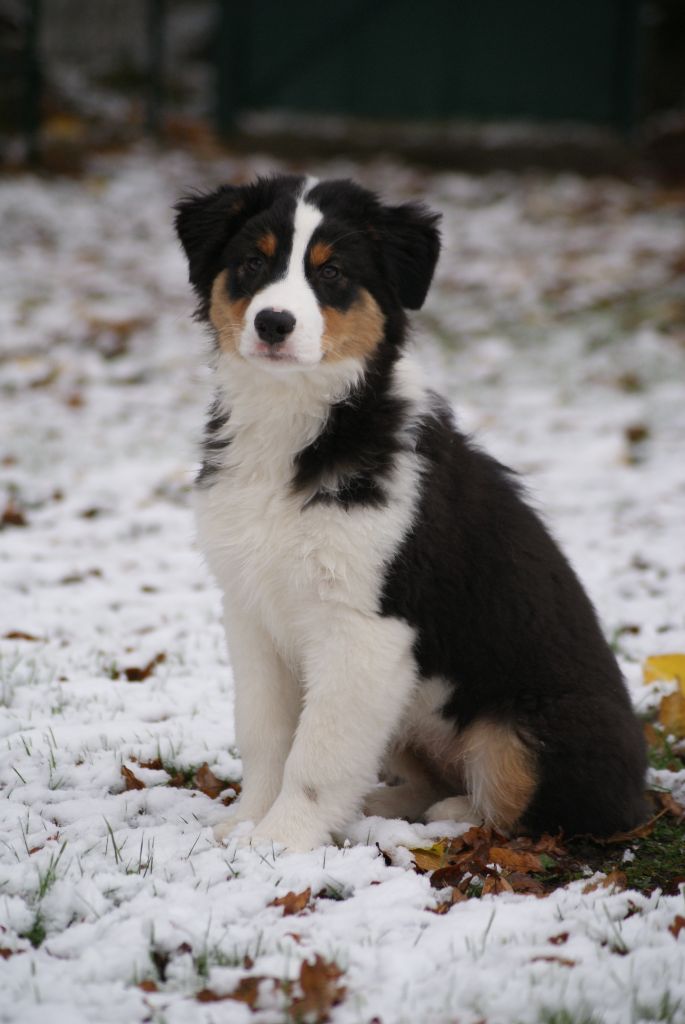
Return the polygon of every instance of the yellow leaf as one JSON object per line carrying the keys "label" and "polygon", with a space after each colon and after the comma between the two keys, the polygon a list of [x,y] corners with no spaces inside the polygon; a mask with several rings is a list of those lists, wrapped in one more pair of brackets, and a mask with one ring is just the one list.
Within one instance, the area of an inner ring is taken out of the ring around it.
{"label": "yellow leaf", "polygon": [[667,696],[662,699],[659,710],[659,722],[667,732],[674,735],[679,738],[685,738],[685,697],[680,691]]}
{"label": "yellow leaf", "polygon": [[643,668],[643,680],[645,684],[664,681],[674,681],[678,682],[681,693],[685,698],[685,654],[668,654],[651,656],[646,659]]}
{"label": "yellow leaf", "polygon": [[411,849],[417,869],[422,872],[431,871],[440,867],[444,864],[446,845],[445,841],[434,844],[428,848],[422,849]]}

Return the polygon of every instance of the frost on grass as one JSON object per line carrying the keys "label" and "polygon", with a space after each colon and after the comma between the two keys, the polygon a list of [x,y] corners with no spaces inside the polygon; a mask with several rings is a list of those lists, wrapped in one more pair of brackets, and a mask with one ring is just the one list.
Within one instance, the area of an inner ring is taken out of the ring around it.
{"label": "frost on grass", "polygon": [[189,494],[207,392],[202,343],[180,253],[172,236],[170,204],[186,188],[270,170],[263,157],[200,164],[188,155],[139,153],[95,162],[82,180],[5,179],[0,188],[2,303],[0,385],[0,953],[1,1021],[134,1024],[138,1022],[300,1021],[566,1024],[685,1020],[685,903],[679,889],[685,869],[679,808],[685,801],[683,750],[673,678],[642,685],[642,665],[649,656],[685,653],[683,549],[685,386],[682,197],[642,184],[537,177],[432,175],[387,164],[309,168],[317,174],[352,175],[399,201],[421,197],[444,212],[445,251],[431,296],[416,324],[417,347],[429,378],[452,395],[462,424],[499,458],[525,473],[529,488],[589,587],[649,729],[656,818],[647,833],[609,844],[551,839],[546,849],[454,826],[423,826],[365,818],[352,825],[349,844],[302,855],[215,846],[210,833],[238,792],[241,766],[232,742],[231,681],[219,620],[219,601],[193,545]]}

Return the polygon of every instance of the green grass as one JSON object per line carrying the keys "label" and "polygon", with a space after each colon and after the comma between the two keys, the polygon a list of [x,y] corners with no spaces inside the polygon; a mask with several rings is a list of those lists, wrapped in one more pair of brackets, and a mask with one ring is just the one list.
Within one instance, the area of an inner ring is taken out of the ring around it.
{"label": "green grass", "polygon": [[[667,894],[678,894],[680,884],[685,884],[685,823],[665,814],[657,821],[650,835],[613,845],[609,845],[586,837],[575,838],[564,842],[569,855],[538,877],[547,885],[553,883],[560,885],[586,877],[588,868],[593,872],[600,871],[608,874],[612,871],[621,871],[626,877],[628,887],[648,894],[659,888]],[[623,861],[623,852],[629,847],[634,855],[634,860]]]}
{"label": "green grass", "polygon": [[20,937],[28,939],[34,948],[38,948],[43,942],[46,936],[46,929],[40,907],[36,912],[34,919],[30,928],[26,931],[22,933]]}

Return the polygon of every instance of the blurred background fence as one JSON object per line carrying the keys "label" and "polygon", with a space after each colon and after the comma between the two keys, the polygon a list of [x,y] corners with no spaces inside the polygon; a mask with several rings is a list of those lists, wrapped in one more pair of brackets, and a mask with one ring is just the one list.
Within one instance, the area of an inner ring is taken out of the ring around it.
{"label": "blurred background fence", "polygon": [[407,150],[430,161],[462,165],[534,162],[579,163],[602,170],[646,154],[668,170],[683,171],[685,156],[685,0],[516,0],[422,0],[340,0],[333,6],[311,0],[73,0],[0,0],[0,137],[3,155],[13,163],[27,158],[68,168],[84,149],[127,142],[146,133],[188,143],[218,137],[237,146],[260,144],[271,148],[306,147],[329,151]]}

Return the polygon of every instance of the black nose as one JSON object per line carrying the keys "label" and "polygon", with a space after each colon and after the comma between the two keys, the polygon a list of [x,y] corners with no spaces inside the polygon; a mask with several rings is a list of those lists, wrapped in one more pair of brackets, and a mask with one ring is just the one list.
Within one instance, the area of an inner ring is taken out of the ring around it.
{"label": "black nose", "polygon": [[255,327],[260,339],[270,344],[275,344],[283,341],[292,331],[296,322],[295,317],[287,311],[276,311],[272,309],[266,309],[259,312],[255,318]]}

